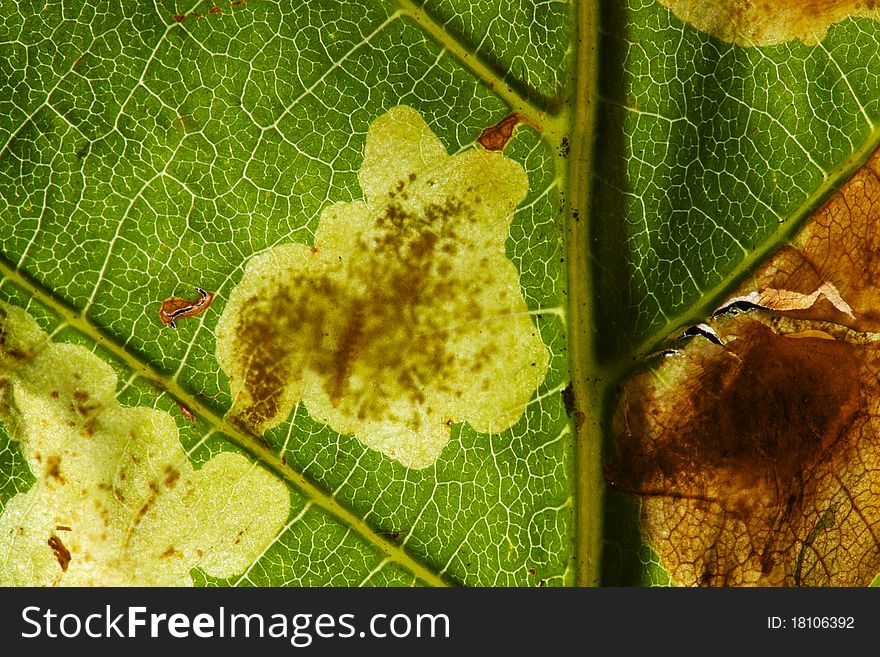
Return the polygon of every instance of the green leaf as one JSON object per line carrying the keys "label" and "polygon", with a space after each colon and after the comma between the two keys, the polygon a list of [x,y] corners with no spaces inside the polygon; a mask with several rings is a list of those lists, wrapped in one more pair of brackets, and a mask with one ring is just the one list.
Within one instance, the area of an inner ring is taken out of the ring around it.
{"label": "green leaf", "polygon": [[[639,538],[636,501],[604,488],[601,453],[616,389],[633,367],[675,333],[705,316],[868,156],[878,142],[878,25],[869,18],[842,19],[819,44],[733,45],[684,24],[659,2],[559,3],[410,0],[306,3],[295,8],[268,0],[102,4],[16,1],[0,8],[0,309],[0,543],[13,558],[0,567],[2,584],[131,582],[209,585],[482,585],[515,586],[669,582],[655,555]],[[512,113],[525,117],[502,153],[489,154],[476,142],[483,131]],[[448,248],[450,274],[432,278],[447,257],[422,258],[418,249],[435,239]],[[414,279],[431,291],[412,303],[393,301]],[[254,372],[285,375],[262,396]],[[382,127],[394,119],[404,126],[393,140]],[[413,340],[385,340],[397,330],[412,332]],[[303,326],[328,329],[314,339]]]}
{"label": "green leaf", "polygon": [[[415,463],[366,446],[372,434],[341,433],[318,419],[311,398],[283,410],[270,429],[236,421],[229,375],[218,363],[216,330],[250,263],[284,249],[318,247],[330,207],[356,207],[365,194],[362,170],[370,125],[399,105],[413,108],[446,153],[468,155],[482,129],[506,115],[509,107],[457,55],[476,46],[464,40],[451,54],[443,28],[418,7],[380,2],[311,4],[295,9],[250,0],[246,3],[114,7],[100,12],[71,3],[9,5],[4,9],[0,180],[4,326],[8,344],[31,340],[4,365],[3,501],[14,560],[1,574],[5,583],[130,581],[235,585],[379,585],[383,584],[556,585],[573,582],[571,428],[560,396],[568,381],[562,222],[553,148],[532,131],[521,129],[500,160],[511,163],[527,185],[493,223],[501,229],[492,257],[521,290],[509,309],[534,338],[542,363],[514,412],[480,426],[466,406],[451,421],[438,454]],[[173,331],[159,320],[160,303],[170,298],[197,300],[196,287],[214,293],[213,305],[196,317],[179,317]],[[525,87],[564,60],[565,43],[558,40],[556,59],[508,60]],[[506,354],[493,384],[505,389],[517,374]],[[568,18],[554,9],[545,31],[556,35]],[[532,33],[535,25],[520,12],[507,27]],[[90,519],[106,528],[104,539],[82,530]],[[491,33],[511,45],[511,31],[499,24]],[[65,504],[77,486],[87,491],[79,505]],[[123,572],[136,556],[141,568],[129,581]],[[71,552],[66,565],[50,540]],[[39,427],[49,426],[51,440],[38,438]],[[386,152],[383,166],[392,167],[397,155]],[[111,464],[136,460],[124,472]],[[79,403],[99,397],[94,410]]]}

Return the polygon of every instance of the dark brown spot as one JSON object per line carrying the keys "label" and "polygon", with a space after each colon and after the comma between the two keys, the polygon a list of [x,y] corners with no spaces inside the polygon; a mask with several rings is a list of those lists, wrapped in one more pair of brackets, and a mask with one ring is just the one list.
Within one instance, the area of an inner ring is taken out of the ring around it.
{"label": "dark brown spot", "polygon": [[570,153],[570,146],[568,138],[564,136],[561,141],[560,150],[560,154],[563,158],[567,158]]}
{"label": "dark brown spot", "polygon": [[179,479],[180,475],[179,471],[171,466],[167,464],[164,468],[165,477],[164,478],[164,483],[167,488],[173,488],[176,484]]}
{"label": "dark brown spot", "polygon": [[159,493],[159,485],[154,481],[149,481],[148,486],[150,493],[148,497],[136,513],[123,540],[122,545],[123,549],[127,549],[133,536],[143,519],[153,506]]}
{"label": "dark brown spot", "polygon": [[85,417],[93,413],[100,408],[100,404],[92,401],[88,392],[78,388],[72,392],[72,407],[81,417]]}
{"label": "dark brown spot", "polygon": [[47,457],[44,469],[44,478],[53,480],[62,485],[65,483],[65,479],[61,471],[61,459],[60,455],[51,455]]}
{"label": "dark brown spot", "polygon": [[[662,405],[646,407],[634,398],[625,419],[629,430],[622,430],[622,451],[610,471],[618,475],[617,484],[642,490],[647,482],[684,487],[681,494],[705,494],[705,484],[693,471],[697,462],[701,469],[723,469],[739,473],[736,479],[754,485],[768,485],[772,491],[803,475],[803,469],[813,464],[817,451],[835,444],[860,408],[859,367],[852,346],[830,340],[794,341],[778,335],[765,325],[743,317],[738,323],[736,339],[699,357],[696,372],[706,387],[686,400],[665,399]],[[685,412],[688,422],[674,439],[648,447],[627,441],[626,434],[639,435],[648,429],[644,422],[654,422],[672,412],[667,421],[681,424]],[[728,503],[730,491],[719,490],[713,501]]]}
{"label": "dark brown spot", "polygon": [[571,417],[575,414],[576,410],[574,389],[572,383],[569,383],[563,390],[561,396],[567,416]]}
{"label": "dark brown spot", "polygon": [[182,558],[185,556],[184,553],[178,550],[173,546],[169,546],[160,556],[167,559],[172,558]]}
{"label": "dark brown spot", "polygon": [[48,539],[47,543],[54,553],[58,562],[62,572],[66,572],[71,560],[71,554],[67,548],[63,544],[60,538],[59,538],[53,534]]}
{"label": "dark brown spot", "polygon": [[184,22],[185,18],[187,18],[183,15],[175,14],[177,15],[173,15],[173,19],[177,22],[180,23]]}

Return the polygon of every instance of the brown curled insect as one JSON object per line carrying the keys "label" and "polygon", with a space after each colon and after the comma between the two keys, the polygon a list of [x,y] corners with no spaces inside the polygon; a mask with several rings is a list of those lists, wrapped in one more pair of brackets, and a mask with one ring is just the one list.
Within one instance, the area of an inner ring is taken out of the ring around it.
{"label": "brown curled insect", "polygon": [[188,406],[183,403],[179,401],[175,400],[177,405],[183,416],[187,419],[192,422],[196,422],[197,419],[194,413]]}
{"label": "brown curled insect", "polygon": [[540,127],[523,114],[518,113],[514,113],[507,116],[497,123],[484,129],[479,137],[477,141],[487,150],[492,151],[502,151],[512,137],[515,129],[519,124],[529,125],[536,130],[540,130]]}
{"label": "brown curled insect", "polygon": [[214,293],[208,292],[200,288],[196,288],[200,296],[198,299],[191,301],[177,297],[173,297],[162,302],[159,314],[162,323],[176,330],[176,320],[183,318],[197,316],[209,308],[214,299]]}

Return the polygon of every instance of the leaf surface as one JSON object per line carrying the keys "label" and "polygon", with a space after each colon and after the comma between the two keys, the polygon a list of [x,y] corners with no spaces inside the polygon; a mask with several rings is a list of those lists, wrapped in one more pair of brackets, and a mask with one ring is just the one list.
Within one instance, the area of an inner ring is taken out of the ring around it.
{"label": "leaf surface", "polygon": [[[820,320],[863,333],[845,318],[872,301],[872,285],[808,261],[815,277],[739,286],[793,239],[800,227],[868,158],[880,141],[880,26],[869,12],[839,8],[814,25],[780,12],[767,24],[759,2],[746,17],[706,23],[705,5],[679,2],[557,3],[411,0],[307,3],[294,9],[268,0],[92,6],[80,2],[13,3],[0,10],[0,301],[6,315],[0,437],[0,520],[14,530],[0,577],[4,583],[70,583],[108,578],[137,555],[144,583],[173,571],[176,583],[204,585],[541,585],[655,583],[677,581],[705,583],[679,569],[647,524],[641,537],[637,500],[602,485],[602,446],[612,436],[617,396],[633,369],[734,295],[758,294],[791,322]],[[759,537],[789,567],[786,583],[811,583],[822,570],[804,556],[830,521],[828,496],[819,496],[788,536],[762,524],[736,536]],[[421,145],[403,147],[376,128],[399,112],[411,112]],[[444,233],[437,207],[472,212],[477,228]],[[526,185],[470,186],[447,162],[468,162],[478,181],[522,176]],[[257,372],[283,373],[267,397],[235,380]],[[189,493],[206,509],[228,499],[228,509],[181,519],[179,496]],[[353,256],[352,242],[396,252],[397,260]],[[874,565],[848,563],[833,568],[862,582]],[[82,534],[87,517],[107,521],[107,536]],[[411,289],[440,302],[394,304]],[[624,488],[641,493],[651,478],[630,476]],[[76,485],[88,491],[77,505],[61,503]],[[487,142],[501,168],[472,164],[488,154]],[[222,346],[230,335],[251,346],[240,351]],[[90,447],[89,431],[104,436],[104,452]],[[500,139],[479,139],[491,126],[505,126]],[[38,440],[41,428],[52,427],[50,449]],[[106,569],[82,570],[99,553]],[[843,432],[856,452],[866,444]],[[424,172],[443,171],[435,186]]]}
{"label": "leaf surface", "polygon": [[[662,554],[676,581],[693,584],[788,583],[870,582],[877,569],[857,546],[876,529],[869,512],[851,532],[843,527],[853,514],[829,517],[831,491],[811,521],[804,510],[818,499],[797,489],[794,516],[782,488],[772,504],[760,491],[791,465],[802,474],[804,486],[818,485],[822,470],[847,490],[847,458],[860,459],[844,443],[871,450],[872,440],[858,428],[837,444],[838,421],[848,426],[844,389],[831,384],[847,359],[822,361],[820,349],[801,379],[814,411],[840,400],[842,416],[805,419],[786,397],[791,391],[784,380],[774,380],[773,367],[797,380],[799,358],[756,337],[764,329],[746,329],[747,320],[710,319],[728,296],[773,307],[831,309],[839,321],[846,298],[872,294],[861,254],[870,245],[869,230],[834,225],[812,263],[830,272],[838,267],[842,296],[819,274],[798,288],[782,284],[794,265],[782,264],[779,283],[735,289],[746,276],[782,255],[801,224],[865,161],[877,145],[877,22],[867,18],[848,18],[848,12],[812,21],[755,3],[735,18],[728,3],[652,3],[634,2],[605,12],[605,40],[600,125],[619,140],[619,147],[600,150],[595,215],[597,314],[606,330],[597,332],[599,368],[610,380],[607,431],[616,436],[617,456],[609,466],[609,480],[645,495],[640,522],[650,545]],[[627,526],[639,516],[638,506],[611,491],[606,508],[606,581],[669,583],[657,557]],[[678,360],[628,380],[621,394],[612,385],[644,358],[682,347],[675,339],[700,322],[708,322]],[[763,453],[779,470],[758,484],[732,463],[746,454]],[[722,375],[719,362],[700,355],[716,349],[732,358],[742,350],[743,370]],[[802,456],[814,435],[821,441],[823,466],[815,468]],[[786,418],[804,434],[795,439],[774,428],[774,418]],[[872,467],[866,465],[864,502],[873,509]],[[827,525],[826,548],[818,548],[816,527]],[[752,523],[752,511],[766,504],[760,529]],[[852,367],[870,369],[870,357],[858,355]],[[812,560],[810,582],[804,574],[804,554]],[[855,391],[856,399],[871,398],[870,386]],[[708,509],[727,494],[730,507]],[[634,452],[625,436],[641,436]],[[750,389],[764,396],[748,403]],[[771,370],[759,372],[762,357]],[[846,194],[834,202],[847,205]]]}
{"label": "leaf surface", "polygon": [[[223,532],[221,518],[232,513],[217,503],[215,535],[198,525],[206,546],[156,545],[142,566],[144,583],[169,560],[186,564],[183,580],[198,584],[304,585],[459,584],[533,585],[570,583],[573,571],[571,454],[573,434],[560,395],[568,380],[564,317],[565,279],[554,155],[538,134],[521,130],[505,152],[528,184],[501,217],[510,222],[496,246],[521,291],[519,313],[546,355],[544,368],[509,421],[477,431],[459,418],[446,427],[448,446],[416,470],[317,420],[299,404],[264,433],[227,418],[233,402],[229,379],[218,364],[215,331],[249,261],[277,247],[313,247],[327,207],[360,202],[366,194],[359,177],[369,125],[394,107],[407,106],[419,113],[446,153],[473,152],[481,130],[503,118],[509,107],[433,35],[441,33],[418,7],[377,2],[307,4],[292,11],[272,2],[114,7],[102,13],[73,3],[6,6],[1,40],[4,53],[0,180],[3,208],[3,299],[17,319],[21,307],[47,332],[40,354],[74,343],[90,351],[93,367],[114,367],[112,393],[97,413],[119,407],[155,414],[201,479],[184,487],[210,506],[209,492],[226,495],[210,464],[249,457],[254,465],[228,477],[256,513],[273,534]],[[20,421],[25,405],[20,366],[8,367],[3,430],[3,519],[41,535],[27,542],[13,538],[10,549],[25,560],[38,553],[37,566],[3,570],[6,583],[71,582],[97,550],[82,538],[83,522],[61,518],[39,525],[17,509],[33,490],[53,491],[54,478],[36,462],[32,424]],[[170,495],[147,476],[142,490],[121,502],[112,494],[120,472],[111,469],[83,485],[115,514],[128,504],[135,519],[153,495],[159,502]],[[173,331],[159,317],[161,302],[177,297],[169,312],[184,309],[198,287],[215,295],[209,308],[178,317]],[[249,557],[218,569],[209,562],[224,539],[247,545]],[[283,519],[269,522],[272,497],[247,477],[285,486]],[[136,522],[143,535],[155,534],[176,506],[163,515],[149,507]],[[53,409],[51,391],[37,388],[29,423]],[[118,426],[119,448],[105,458],[122,462],[130,450],[146,461],[148,449],[127,445]],[[99,461],[71,438],[59,447],[67,457]],[[124,561],[133,549],[124,529],[113,554]],[[520,64],[523,85],[542,73]],[[7,320],[10,336],[31,320]],[[58,558],[59,544],[71,553],[64,570]],[[503,42],[509,36],[499,27],[492,33]],[[158,462],[140,470],[162,472]],[[478,50],[466,40],[458,49]]]}

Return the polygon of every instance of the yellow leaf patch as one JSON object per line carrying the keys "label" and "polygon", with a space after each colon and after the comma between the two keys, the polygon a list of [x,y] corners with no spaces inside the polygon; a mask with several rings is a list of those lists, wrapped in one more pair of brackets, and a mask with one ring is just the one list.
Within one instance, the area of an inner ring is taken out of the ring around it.
{"label": "yellow leaf patch", "polygon": [[168,413],[144,407],[124,407],[116,401],[117,376],[108,364],[82,346],[52,342],[26,311],[2,304],[0,308],[0,417],[14,441],[18,441],[37,480],[29,490],[10,499],[0,520],[0,585],[150,585],[177,586],[192,585],[190,571],[197,567],[214,577],[229,577],[245,570],[274,539],[288,517],[290,499],[285,485],[239,453],[222,452],[195,471],[179,441],[176,424]]}
{"label": "yellow leaf patch", "polygon": [[725,41],[748,47],[768,46],[798,40],[808,44],[814,44],[822,40],[830,26],[849,17],[880,18],[880,10],[874,0],[658,0],[666,6],[682,21],[700,30]]}
{"label": "yellow leaf patch", "polygon": [[368,130],[363,164],[358,176],[366,201],[333,204],[323,211],[313,247],[297,244],[280,245],[252,258],[227,304],[217,328],[217,357],[230,379],[234,400],[233,417],[259,434],[283,421],[300,400],[315,419],[414,469],[432,465],[449,439],[452,422],[468,422],[479,432],[501,432],[517,421],[546,373],[549,356],[525,304],[516,269],[504,252],[513,210],[528,192],[528,178],[520,165],[501,154],[471,149],[450,157],[416,110],[399,106],[376,119]]}

